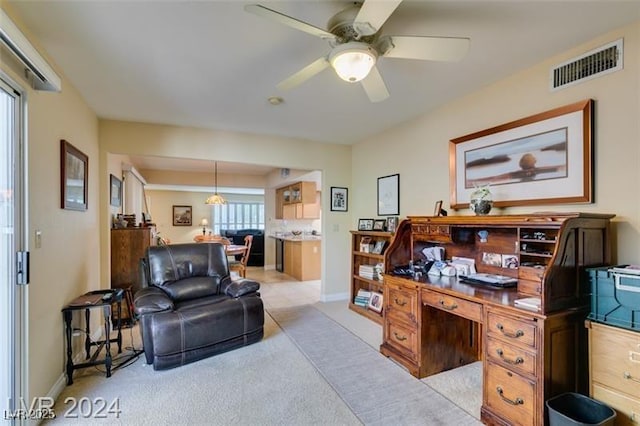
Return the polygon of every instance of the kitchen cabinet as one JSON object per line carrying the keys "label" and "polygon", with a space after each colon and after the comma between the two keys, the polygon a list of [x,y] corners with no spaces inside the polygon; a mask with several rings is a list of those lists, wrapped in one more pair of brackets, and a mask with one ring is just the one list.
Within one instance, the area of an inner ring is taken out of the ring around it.
{"label": "kitchen cabinet", "polygon": [[315,182],[298,182],[287,186],[276,189],[276,210],[275,215],[276,219],[283,219],[287,220],[298,219],[315,219],[319,218],[320,208],[320,193],[316,190],[316,186]]}
{"label": "kitchen cabinet", "polygon": [[301,239],[297,240],[293,239],[284,240],[284,273],[292,277],[302,281],[312,280],[316,280],[320,279],[320,266],[321,262],[320,245],[320,240],[315,239],[311,240]]}

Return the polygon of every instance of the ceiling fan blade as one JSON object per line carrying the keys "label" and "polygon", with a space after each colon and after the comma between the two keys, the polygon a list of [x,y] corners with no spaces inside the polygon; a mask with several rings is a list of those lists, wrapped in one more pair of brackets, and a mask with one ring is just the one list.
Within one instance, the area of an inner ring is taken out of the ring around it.
{"label": "ceiling fan blade", "polygon": [[468,50],[470,42],[469,38],[443,37],[411,36],[387,36],[381,38],[379,46],[382,46],[383,56],[393,58],[402,58],[423,60],[444,61],[459,61],[465,56]]}
{"label": "ceiling fan blade", "polygon": [[371,102],[380,102],[386,99],[390,96],[386,86],[382,77],[377,68],[374,66],[367,77],[361,81],[363,87],[368,97]]}
{"label": "ceiling fan blade", "polygon": [[326,68],[330,66],[330,64],[325,57],[321,57],[294,74],[279,83],[276,87],[281,90],[288,90],[293,88],[304,82],[322,71]]}
{"label": "ceiling fan blade", "polygon": [[273,20],[293,28],[310,34],[324,39],[335,40],[335,35],[332,34],[320,28],[273,10],[260,5],[245,5],[244,9],[246,11],[262,17]]}
{"label": "ceiling fan blade", "polygon": [[353,27],[359,35],[366,36],[375,34],[382,26],[403,0],[366,0],[363,4],[354,21]]}

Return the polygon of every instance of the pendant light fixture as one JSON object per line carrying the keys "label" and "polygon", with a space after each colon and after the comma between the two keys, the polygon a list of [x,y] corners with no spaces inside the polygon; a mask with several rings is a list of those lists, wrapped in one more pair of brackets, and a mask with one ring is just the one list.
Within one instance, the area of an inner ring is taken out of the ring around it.
{"label": "pendant light fixture", "polygon": [[205,204],[210,205],[222,205],[226,204],[226,202],[223,197],[218,194],[217,173],[217,162],[214,162],[214,170],[215,186],[215,190],[214,194],[207,198],[205,202]]}

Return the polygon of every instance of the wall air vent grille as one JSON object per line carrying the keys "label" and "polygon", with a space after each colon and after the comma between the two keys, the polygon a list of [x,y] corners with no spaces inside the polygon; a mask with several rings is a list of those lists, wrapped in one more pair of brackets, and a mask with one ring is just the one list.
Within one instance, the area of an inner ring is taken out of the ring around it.
{"label": "wall air vent grille", "polygon": [[623,69],[623,39],[618,40],[565,62],[551,69],[550,78],[551,91],[557,90],[619,70]]}

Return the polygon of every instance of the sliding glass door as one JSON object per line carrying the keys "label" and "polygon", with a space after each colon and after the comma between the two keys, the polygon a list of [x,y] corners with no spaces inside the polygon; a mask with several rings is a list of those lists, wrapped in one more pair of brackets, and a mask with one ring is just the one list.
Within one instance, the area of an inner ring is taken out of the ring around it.
{"label": "sliding glass door", "polygon": [[[25,250],[25,240],[24,236],[26,211],[23,201],[25,197],[24,185],[26,173],[24,165],[25,156],[22,138],[22,101],[21,96],[10,83],[4,80],[0,74],[0,349],[0,387],[0,404],[2,421],[11,424],[20,422],[11,418],[16,408],[18,396],[24,394],[25,371],[24,354],[26,350],[26,325],[23,319],[25,312],[23,305],[25,298],[26,286],[18,284],[20,280],[25,285],[27,280],[25,257],[18,259],[18,253]],[[26,272],[20,278],[20,272]]]}

